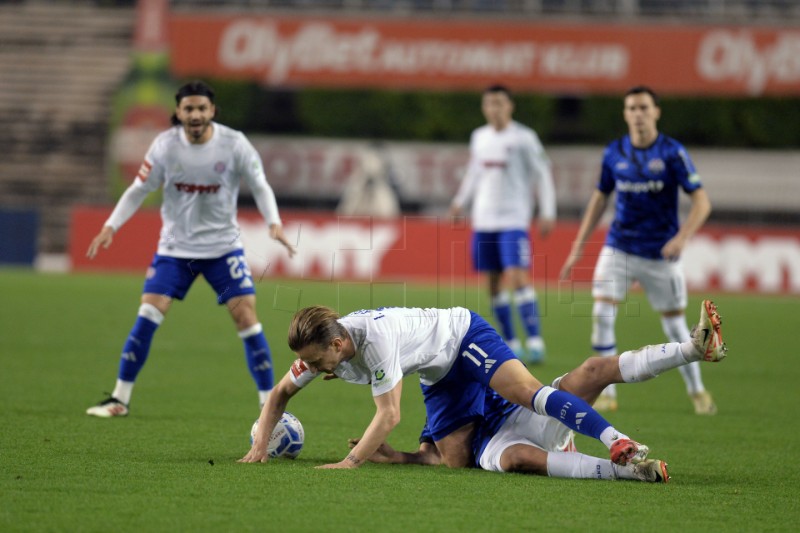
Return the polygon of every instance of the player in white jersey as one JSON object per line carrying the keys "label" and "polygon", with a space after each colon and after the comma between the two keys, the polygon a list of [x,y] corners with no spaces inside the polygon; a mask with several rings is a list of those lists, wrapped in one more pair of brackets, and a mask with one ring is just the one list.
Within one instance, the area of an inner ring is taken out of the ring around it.
{"label": "player in white jersey", "polygon": [[[473,229],[472,254],[475,270],[487,273],[489,291],[494,315],[504,338],[514,352],[526,362],[537,363],[543,360],[545,348],[540,332],[539,308],[530,275],[532,252],[529,230],[534,209],[534,189],[538,200],[540,234],[543,238],[553,229],[556,213],[555,193],[549,160],[537,135],[532,129],[512,120],[513,104],[508,88],[494,84],[485,90],[482,97],[482,110],[488,124],[473,131],[470,142],[470,158],[466,174],[450,208],[450,216],[459,216],[467,204],[471,202],[471,222]],[[513,297],[527,336],[525,351],[515,332],[509,289],[513,290]]]}
{"label": "player in white jersey", "polygon": [[[617,465],[608,460],[579,453],[574,443],[572,431],[554,418],[546,417],[511,404],[491,390],[487,388],[484,403],[484,417],[480,422],[472,447],[475,457],[475,466],[494,472],[518,472],[556,477],[612,480],[623,479],[666,483],[669,479],[666,462],[660,460],[648,459],[642,455],[637,462],[623,466]],[[706,300],[701,303],[700,319],[692,334],[691,342],[648,346],[613,357],[591,357],[574,370],[554,380],[552,387],[570,392],[590,403],[594,401],[606,386],[613,383],[636,383],[650,380],[668,370],[701,361],[717,362],[726,357],[728,347],[722,342],[721,319],[713,302]],[[384,442],[368,460],[378,463],[434,465],[441,464],[441,456],[436,447],[426,424],[422,432],[418,450],[413,452],[400,452]],[[349,446],[354,449],[359,439],[350,439]]]}
{"label": "player in white jersey", "polygon": [[88,249],[87,256],[93,258],[101,248],[109,248],[116,232],[137,210],[146,196],[159,188],[163,189],[162,226],[157,252],[147,273],[137,319],[123,348],[116,385],[110,397],[87,410],[87,414],[105,418],[127,415],[134,382],[149,354],[152,338],[175,298],[181,300],[200,273],[216,291],[218,303],[227,306],[244,346],[247,363],[258,390],[260,404],[265,402],[273,386],[273,373],[270,349],[257,316],[254,283],[245,258],[236,216],[240,180],[244,180],[250,188],[259,210],[269,226],[271,237],[285,246],[291,258],[295,251],[284,235],[273,191],[267,182],[259,155],[243,134],[213,121],[216,112],[213,90],[205,83],[197,81],[181,86],[176,95],[176,110],[173,120],[174,127],[161,133],[153,142],[133,183],[123,194],[111,215]]}
{"label": "player in white jersey", "polygon": [[471,462],[470,446],[477,423],[483,417],[485,390],[488,386],[511,402],[543,415],[555,417],[572,429],[601,441],[609,448],[612,462],[626,465],[643,447],[619,432],[581,399],[571,394],[543,385],[531,375],[494,329],[478,315],[466,309],[383,308],[359,311],[343,317],[328,307],[314,306],[297,311],[289,327],[289,345],[299,358],[275,388],[262,410],[251,450],[240,462],[266,462],[268,438],[291,398],[321,373],[334,375],[349,382],[370,385],[376,408],[375,416],[357,445],[345,459],[324,468],[357,468],[375,452],[399,421],[403,376],[419,373],[431,436],[448,467],[463,467]]}
{"label": "player in white jersey", "polygon": [[[592,342],[593,348],[598,355],[616,355],[615,321],[618,303],[623,302],[633,281],[638,281],[644,289],[653,308],[661,314],[662,329],[670,341],[685,342],[690,336],[684,313],[687,302],[687,289],[680,256],[687,241],[704,223],[711,211],[711,204],[688,154],[680,143],[659,132],[656,125],[661,113],[655,93],[648,87],[638,86],[628,90],[624,98],[624,116],[630,134],[609,144],[605,152],[598,186],[590,199],[570,254],[561,272],[561,280],[568,279],[574,266],[581,257],[585,243],[601,218],[611,194],[617,192],[614,218],[595,268],[592,292],[594,296]],[[714,415],[718,408],[703,384],[699,364],[693,364],[679,369],[697,414]],[[617,410],[616,389],[611,385],[595,405],[600,410]],[[678,198],[681,189],[691,198],[691,208],[683,224],[678,223]]]}

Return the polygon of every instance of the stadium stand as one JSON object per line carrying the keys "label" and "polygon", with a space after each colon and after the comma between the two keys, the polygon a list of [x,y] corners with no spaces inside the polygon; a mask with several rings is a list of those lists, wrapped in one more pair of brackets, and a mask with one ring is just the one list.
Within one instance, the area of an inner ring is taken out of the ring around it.
{"label": "stadium stand", "polygon": [[134,12],[130,6],[104,7],[88,4],[26,2],[22,3],[0,3],[0,124],[0,144],[4,149],[0,186],[0,202],[5,206],[32,208],[39,211],[41,223],[39,251],[63,252],[66,244],[68,213],[74,202],[107,202],[107,181],[104,177],[104,158],[110,97],[128,69]]}

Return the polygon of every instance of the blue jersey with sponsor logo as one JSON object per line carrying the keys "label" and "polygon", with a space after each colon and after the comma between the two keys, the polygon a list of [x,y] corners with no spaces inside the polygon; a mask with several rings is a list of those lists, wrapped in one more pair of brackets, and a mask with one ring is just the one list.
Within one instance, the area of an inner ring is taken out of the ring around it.
{"label": "blue jersey with sponsor logo", "polygon": [[679,231],[678,204],[679,187],[689,194],[703,186],[687,151],[679,142],[660,133],[655,142],[646,148],[635,148],[627,135],[609,144],[604,153],[602,168],[598,189],[607,196],[616,190],[615,215],[606,239],[607,245],[630,254],[652,259],[662,259],[661,248]]}

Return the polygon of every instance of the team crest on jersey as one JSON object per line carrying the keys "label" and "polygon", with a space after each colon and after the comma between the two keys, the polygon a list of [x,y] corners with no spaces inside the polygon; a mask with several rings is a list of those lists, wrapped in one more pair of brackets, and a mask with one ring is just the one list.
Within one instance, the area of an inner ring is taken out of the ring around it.
{"label": "team crest on jersey", "polygon": [[152,168],[152,166],[149,162],[145,160],[142,164],[138,172],[138,177],[142,182],[146,182],[150,172]]}
{"label": "team crest on jersey", "polygon": [[218,174],[222,174],[225,171],[226,167],[225,163],[221,161],[219,161],[214,165],[214,169]]}
{"label": "team crest on jersey", "polygon": [[647,167],[650,172],[655,174],[662,173],[665,169],[665,164],[663,160],[659,158],[656,158],[649,161]]}
{"label": "team crest on jersey", "polygon": [[629,166],[627,162],[625,161],[620,161],[615,164],[615,170],[620,171],[626,170]]}

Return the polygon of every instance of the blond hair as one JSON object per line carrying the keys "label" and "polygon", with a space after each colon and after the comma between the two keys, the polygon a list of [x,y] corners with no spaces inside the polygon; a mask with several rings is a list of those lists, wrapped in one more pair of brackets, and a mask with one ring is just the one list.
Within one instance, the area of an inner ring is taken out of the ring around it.
{"label": "blond hair", "polygon": [[336,321],[341,317],[336,311],[325,306],[312,306],[300,310],[294,316],[289,327],[288,342],[290,349],[296,352],[310,345],[326,347],[336,338],[347,338],[347,333],[344,327]]}

